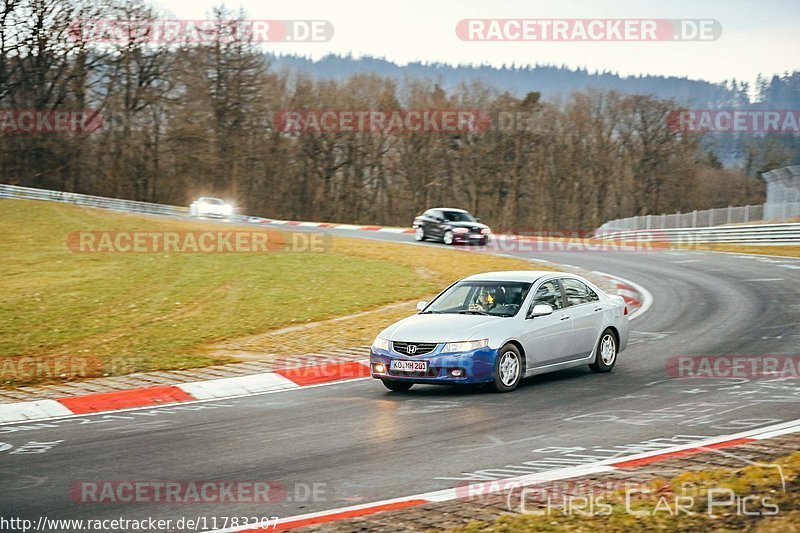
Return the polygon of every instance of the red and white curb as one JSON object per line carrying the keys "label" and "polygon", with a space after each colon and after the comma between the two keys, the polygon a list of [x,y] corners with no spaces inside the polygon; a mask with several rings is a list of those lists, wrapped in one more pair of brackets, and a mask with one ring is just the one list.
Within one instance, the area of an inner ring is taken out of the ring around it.
{"label": "red and white curb", "polygon": [[277,525],[263,528],[241,527],[216,530],[210,533],[229,533],[247,531],[281,531],[351,518],[370,515],[381,512],[408,508],[423,504],[450,501],[458,499],[468,499],[471,494],[484,495],[560,480],[629,469],[672,458],[715,451],[720,449],[788,434],[800,432],[800,419],[735,434],[715,437],[688,444],[649,452],[627,455],[578,466],[555,469],[549,471],[478,483],[404,497],[283,518],[277,520]]}
{"label": "red and white curb", "polygon": [[268,219],[259,219],[258,223],[264,224],[279,225],[302,227],[319,228],[356,231],[370,231],[390,233],[414,233],[414,229],[410,228],[406,228],[388,227],[372,225],[358,225],[331,223],[295,221],[291,221]]}
{"label": "red and white curb", "polygon": [[649,291],[640,285],[634,282],[618,276],[598,271],[594,271],[593,273],[610,279],[614,286],[609,292],[616,295],[622,296],[629,310],[629,320],[632,320],[642,315],[649,309],[653,302],[653,297]]}
{"label": "red and white curb", "polygon": [[236,377],[216,379],[103,393],[96,393],[56,399],[0,404],[0,423],[40,420],[65,416],[107,412],[127,409],[158,406],[195,401],[228,398],[292,389],[346,380],[365,378],[370,376],[369,361],[356,361],[336,362],[320,365],[288,368],[272,372]]}

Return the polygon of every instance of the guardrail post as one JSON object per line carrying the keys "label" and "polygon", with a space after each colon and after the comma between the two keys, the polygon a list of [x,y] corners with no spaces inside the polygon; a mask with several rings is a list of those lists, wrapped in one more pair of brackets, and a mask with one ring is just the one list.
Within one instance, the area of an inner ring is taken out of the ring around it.
{"label": "guardrail post", "polygon": [[727,224],[731,224],[732,220],[732,206],[729,205],[727,209]]}
{"label": "guardrail post", "polygon": [[662,217],[661,229],[666,229],[666,221],[667,217],[666,213],[662,213],[661,217]]}
{"label": "guardrail post", "polygon": [[749,210],[750,206],[751,205],[747,204],[744,209],[744,223],[748,223],[749,221]]}
{"label": "guardrail post", "polygon": [[697,210],[693,210],[692,215],[692,228],[696,228],[697,226]]}
{"label": "guardrail post", "polygon": [[714,212],[715,210],[713,208],[709,210],[709,219],[708,226],[713,226],[714,224]]}
{"label": "guardrail post", "polygon": [[651,229],[651,215],[648,214],[646,217],[646,229],[649,230]]}

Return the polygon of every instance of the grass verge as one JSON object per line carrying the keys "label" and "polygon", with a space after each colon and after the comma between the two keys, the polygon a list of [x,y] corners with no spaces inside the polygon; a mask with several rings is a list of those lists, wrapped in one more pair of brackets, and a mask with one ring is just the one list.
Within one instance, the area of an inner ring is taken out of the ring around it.
{"label": "grass verge", "polygon": [[[154,370],[183,369],[222,363],[233,360],[207,347],[228,339],[250,336],[277,328],[338,317],[430,295],[456,279],[479,271],[542,268],[521,260],[358,239],[333,238],[323,252],[220,253],[83,253],[72,251],[67,245],[70,234],[80,231],[174,232],[236,230],[234,225],[146,217],[48,202],[0,200],[0,385],[7,387]],[[253,225],[238,228],[253,231]]]}

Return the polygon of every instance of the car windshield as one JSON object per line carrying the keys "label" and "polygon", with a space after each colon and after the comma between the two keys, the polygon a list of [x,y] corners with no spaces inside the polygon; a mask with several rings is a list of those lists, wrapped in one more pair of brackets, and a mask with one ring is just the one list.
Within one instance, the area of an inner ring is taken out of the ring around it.
{"label": "car windshield", "polygon": [[223,200],[216,198],[210,198],[206,197],[204,198],[200,198],[200,202],[202,203],[214,205],[224,205],[225,202]]}
{"label": "car windshield", "polygon": [[470,213],[457,211],[444,211],[443,214],[445,220],[452,222],[475,222],[476,220]]}
{"label": "car windshield", "polygon": [[512,317],[518,312],[531,286],[531,283],[519,282],[473,281],[462,281],[452,286],[436,298],[422,313],[427,314],[470,314],[506,317]]}

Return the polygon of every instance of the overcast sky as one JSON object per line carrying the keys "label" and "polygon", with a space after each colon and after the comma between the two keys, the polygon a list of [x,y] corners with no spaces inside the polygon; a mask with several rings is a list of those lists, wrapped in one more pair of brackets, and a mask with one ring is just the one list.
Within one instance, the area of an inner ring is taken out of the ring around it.
{"label": "overcast sky", "polygon": [[[769,75],[800,69],[800,0],[549,0],[397,0],[390,2],[375,0],[356,0],[341,2],[326,0],[226,0],[224,5],[235,10],[242,8],[254,19],[326,19],[335,27],[335,37],[327,43],[266,44],[266,50],[284,53],[294,53],[315,58],[331,53],[385,57],[401,64],[416,60],[437,61],[452,63],[526,64],[543,63],[615,71],[621,74],[655,74],[685,76],[716,81],[734,78],[753,82],[759,72]],[[587,42],[463,42],[456,37],[455,24],[463,18],[658,18],[717,19],[722,25],[722,38],[711,42],[627,42],[609,43]],[[209,16],[212,7],[219,4],[220,0],[153,0],[154,5],[177,18],[203,19]]]}

